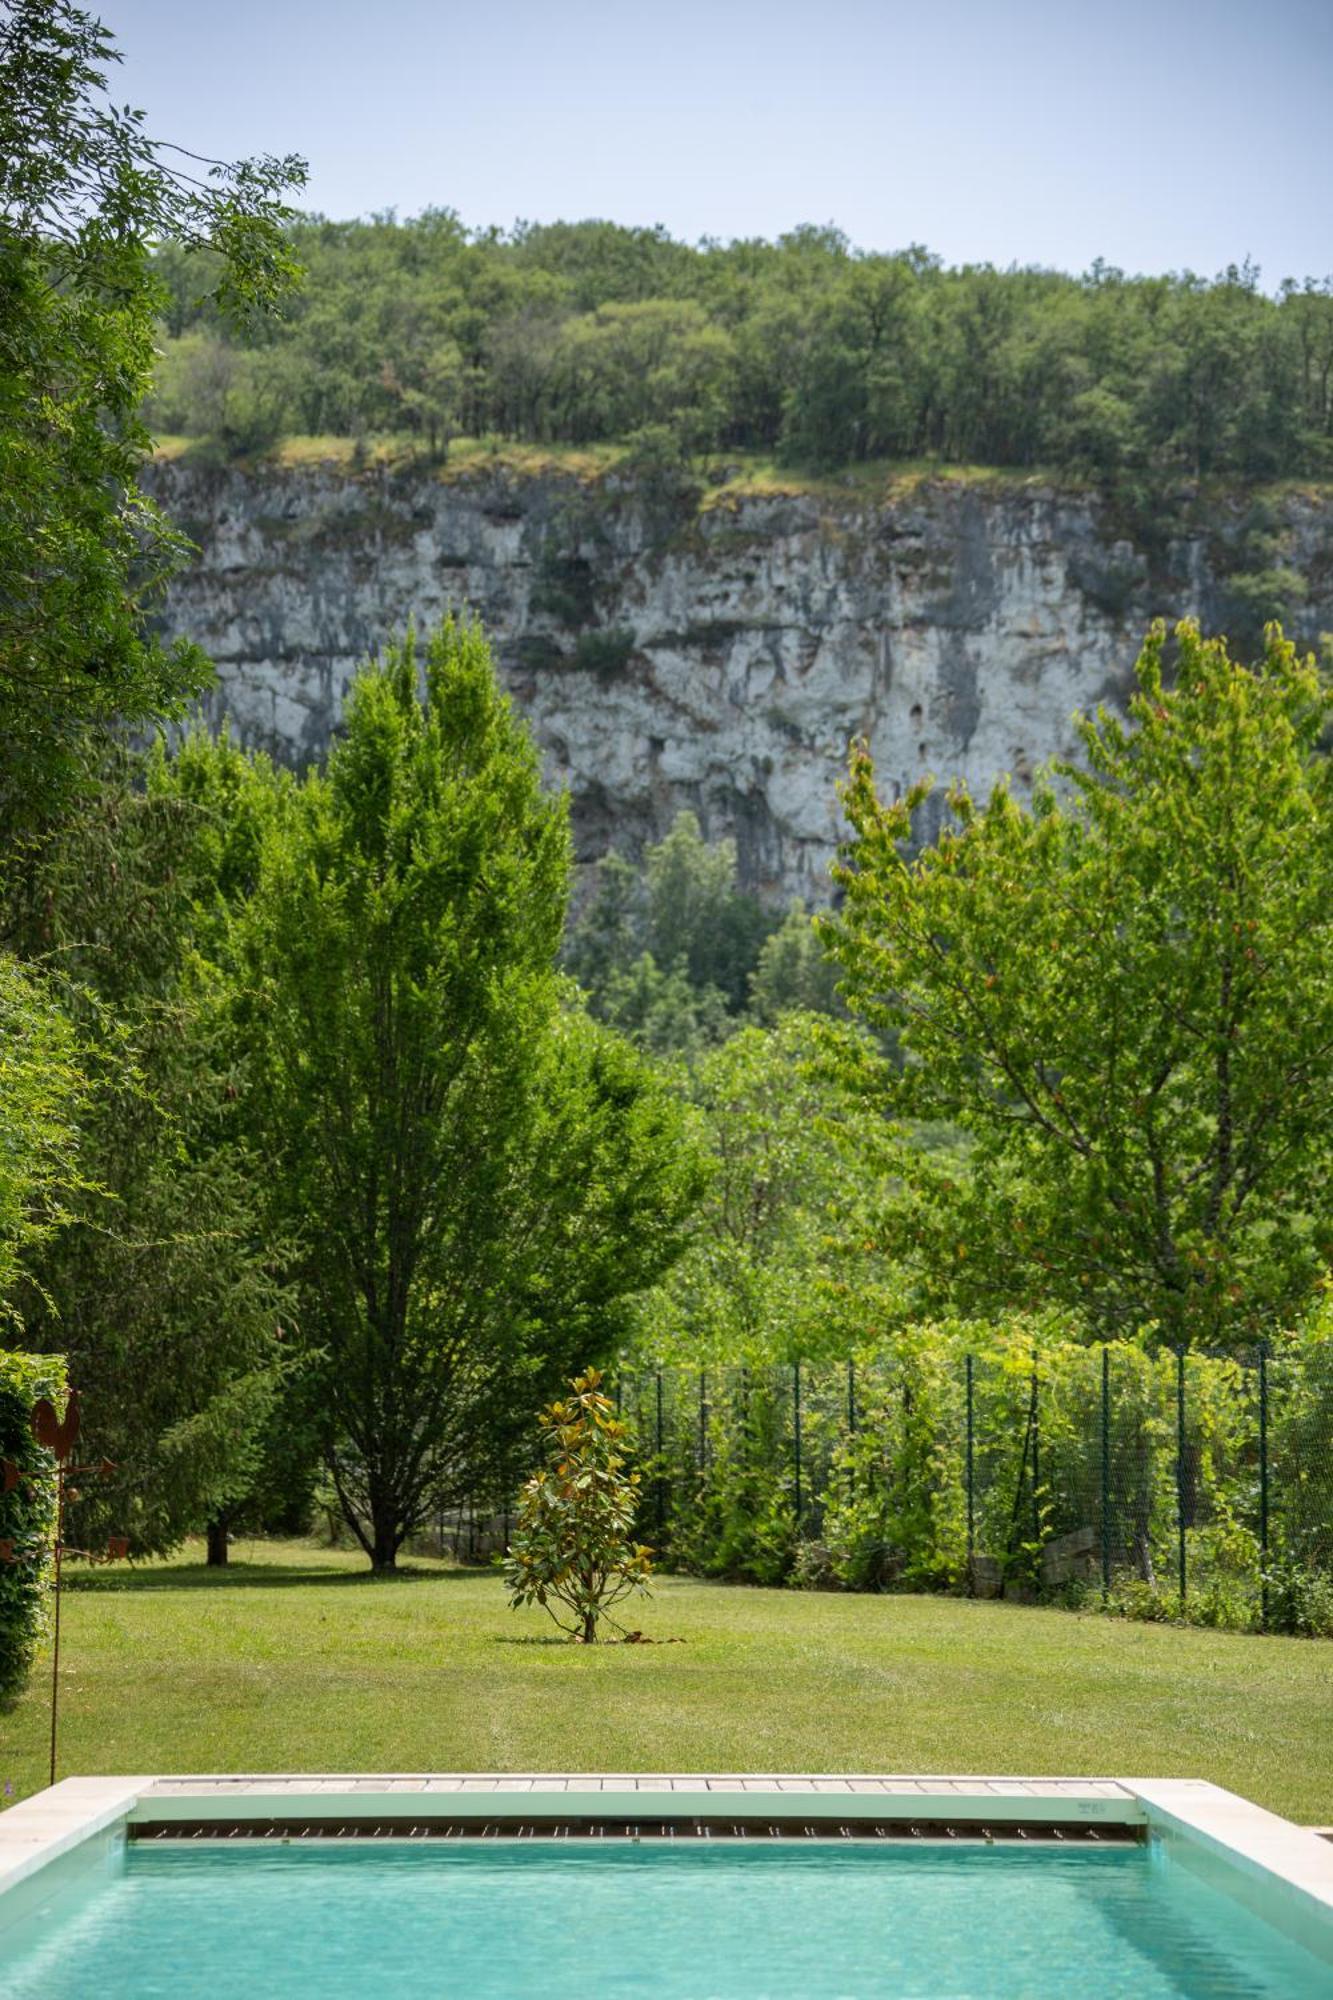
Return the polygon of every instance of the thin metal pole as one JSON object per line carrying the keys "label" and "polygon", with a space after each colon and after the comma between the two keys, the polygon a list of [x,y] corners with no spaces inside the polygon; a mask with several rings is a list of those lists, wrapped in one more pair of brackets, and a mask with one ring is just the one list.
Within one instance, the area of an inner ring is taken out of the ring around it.
{"label": "thin metal pole", "polygon": [[1261,1590],[1261,1624],[1266,1630],[1268,1622],[1269,1600],[1269,1466],[1268,1443],[1268,1343],[1260,1341],[1258,1359],[1259,1395],[1260,1518]]}
{"label": "thin metal pole", "polygon": [[63,1463],[57,1462],[57,1513],[54,1574],[54,1616],[49,1779],[51,1786],[56,1784],[57,1764],[61,1595],[61,1585],[65,1506],[65,1472]]}
{"label": "thin metal pole", "polygon": [[1041,1541],[1040,1460],[1039,1450],[1040,1444],[1039,1376],[1037,1357],[1034,1353],[1031,1387],[1032,1461],[1032,1502],[1034,1539],[1039,1545]]}
{"label": "thin metal pole", "polygon": [[750,1372],[748,1366],[742,1366],[740,1370],[739,1393],[739,1464],[748,1471],[752,1463]]}
{"label": "thin metal pole", "polygon": [[701,1474],[707,1471],[707,1372],[701,1370],[699,1380],[699,1469]]}
{"label": "thin metal pole", "polygon": [[1101,1563],[1103,1604],[1109,1600],[1111,1579],[1110,1488],[1110,1378],[1109,1347],[1103,1342],[1101,1376]]}
{"label": "thin metal pole", "polygon": [[794,1469],[795,1477],[795,1525],[799,1535],[802,1517],[802,1447],[801,1424],[801,1380],[800,1363],[798,1359],[793,1366]]}
{"label": "thin metal pole", "polygon": [[1186,1602],[1187,1584],[1187,1568],[1185,1500],[1186,1404],[1186,1377],[1185,1350],[1183,1346],[1177,1350],[1177,1452],[1176,1456],[1178,1575],[1179,1598],[1182,1611]]}
{"label": "thin metal pole", "polygon": [[[846,1416],[848,1445],[857,1436],[857,1416],[855,1366],[854,1358],[849,1357],[846,1366]],[[847,1456],[846,1469],[847,1490],[849,1496],[854,1495],[856,1488],[856,1469],[853,1456],[849,1451]]]}
{"label": "thin metal pole", "polygon": [[966,1505],[967,1527],[967,1591],[969,1596],[975,1595],[975,1527],[974,1448],[974,1358],[969,1352],[965,1359],[966,1383]]}

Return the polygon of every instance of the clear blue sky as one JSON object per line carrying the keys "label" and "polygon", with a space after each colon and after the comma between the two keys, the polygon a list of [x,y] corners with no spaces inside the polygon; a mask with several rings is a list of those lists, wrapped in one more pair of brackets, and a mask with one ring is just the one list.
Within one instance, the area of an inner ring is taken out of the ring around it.
{"label": "clear blue sky", "polygon": [[1333,177],[1327,128],[1333,99],[1333,0],[799,0],[359,0],[83,0],[110,25],[127,54],[113,93],[147,109],[154,133],[213,154],[302,151],[312,163],[308,205],[335,216],[449,205],[472,225],[594,216],[664,225],[679,237],[773,235],[800,222],[835,222],[862,247],[893,248],[920,241],[951,261],[1036,262],[1080,271],[1098,256],[1130,270],[1192,269],[1206,275],[1250,255],[1265,279],[1333,273]]}

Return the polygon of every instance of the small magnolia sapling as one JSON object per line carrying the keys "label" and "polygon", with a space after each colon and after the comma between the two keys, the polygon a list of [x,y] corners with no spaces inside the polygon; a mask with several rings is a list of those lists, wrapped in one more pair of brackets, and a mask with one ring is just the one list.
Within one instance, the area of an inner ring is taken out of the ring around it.
{"label": "small magnolia sapling", "polygon": [[632,1593],[646,1591],[651,1571],[651,1549],[634,1541],[631,1534],[639,1496],[639,1473],[627,1470],[628,1432],[601,1389],[601,1373],[592,1367],[571,1382],[572,1395],[551,1404],[538,1418],[545,1437],[546,1464],[525,1484],[504,1571],[513,1608],[534,1603],[545,1607],[561,1630],[580,1643],[596,1643],[603,1619],[621,1629],[609,1615],[612,1607]]}

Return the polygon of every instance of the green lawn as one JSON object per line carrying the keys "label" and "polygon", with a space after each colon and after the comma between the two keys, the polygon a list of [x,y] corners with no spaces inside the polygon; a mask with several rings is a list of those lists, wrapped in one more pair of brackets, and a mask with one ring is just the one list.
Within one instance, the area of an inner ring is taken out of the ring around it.
{"label": "green lawn", "polygon": [[[550,1643],[543,1613],[511,1614],[498,1578],[425,1564],[400,1581],[371,1582],[359,1559],[298,1544],[240,1546],[230,1571],[207,1572],[195,1547],[174,1563],[97,1573],[65,1598],[62,1771],[75,1772],[398,1770],[773,1770],[1195,1775],[1226,1784],[1300,1820],[1333,1822],[1333,1643],[1255,1638],[944,1599],[783,1593],[665,1579],[636,1618],[650,1637],[679,1637],[683,1645],[584,1649]],[[17,1711],[0,1718],[0,1777],[19,1797],[44,1783],[47,1679],[40,1672]]]}

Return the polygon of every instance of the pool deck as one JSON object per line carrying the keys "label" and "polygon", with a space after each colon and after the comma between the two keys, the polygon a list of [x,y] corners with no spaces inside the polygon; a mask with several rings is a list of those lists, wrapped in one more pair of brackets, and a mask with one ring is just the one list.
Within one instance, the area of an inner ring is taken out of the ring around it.
{"label": "pool deck", "polygon": [[648,1824],[773,1821],[832,1836],[871,1825],[1078,1827],[1089,1837],[1099,1824],[1136,1827],[1313,1949],[1333,1959],[1333,1846],[1319,1836],[1210,1783],[1186,1779],[804,1774],[536,1774],[315,1774],[71,1777],[0,1814],[0,1896],[95,1837],[178,1825],[243,1834],[247,1823],[385,1822],[409,1832],[413,1822],[446,1821],[496,1833],[532,1822],[580,1820]]}

